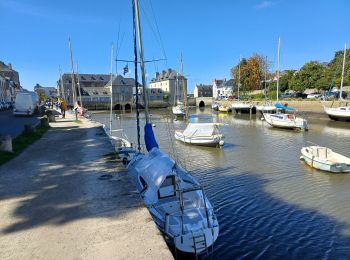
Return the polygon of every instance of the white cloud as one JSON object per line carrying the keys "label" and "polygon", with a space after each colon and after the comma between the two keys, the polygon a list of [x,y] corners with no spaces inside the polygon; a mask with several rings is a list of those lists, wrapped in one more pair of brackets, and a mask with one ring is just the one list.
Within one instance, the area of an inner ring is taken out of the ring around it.
{"label": "white cloud", "polygon": [[268,8],[274,5],[275,4],[271,1],[265,1],[261,2],[261,3],[254,6],[256,9],[263,9]]}

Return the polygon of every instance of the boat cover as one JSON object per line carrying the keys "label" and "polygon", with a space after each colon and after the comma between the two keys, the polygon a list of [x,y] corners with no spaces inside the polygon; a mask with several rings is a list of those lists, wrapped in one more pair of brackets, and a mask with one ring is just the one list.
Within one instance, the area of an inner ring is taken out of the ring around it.
{"label": "boat cover", "polygon": [[144,138],[146,146],[148,152],[152,150],[154,147],[159,148],[159,147],[156,140],[153,132],[152,125],[148,123],[148,124],[145,125],[144,130],[145,134]]}
{"label": "boat cover", "polygon": [[217,134],[217,125],[212,123],[189,123],[187,127],[183,132],[183,135],[187,137],[200,136],[211,136],[215,134]]}
{"label": "boat cover", "polygon": [[275,107],[278,109],[281,109],[293,111],[297,109],[295,109],[287,106],[280,105],[282,104],[277,103],[276,105],[275,103]]}

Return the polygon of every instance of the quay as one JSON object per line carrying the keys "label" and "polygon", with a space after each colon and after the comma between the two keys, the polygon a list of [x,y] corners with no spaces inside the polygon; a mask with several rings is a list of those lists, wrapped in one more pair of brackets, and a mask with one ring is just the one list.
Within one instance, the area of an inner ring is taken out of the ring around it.
{"label": "quay", "polygon": [[113,153],[113,148],[98,123],[83,119],[79,122],[74,121],[74,115],[66,113],[66,119],[56,118],[56,122],[49,123],[51,127],[40,140],[30,146],[18,156],[0,167],[0,251],[1,259],[173,259],[172,255],[130,180],[125,169]]}

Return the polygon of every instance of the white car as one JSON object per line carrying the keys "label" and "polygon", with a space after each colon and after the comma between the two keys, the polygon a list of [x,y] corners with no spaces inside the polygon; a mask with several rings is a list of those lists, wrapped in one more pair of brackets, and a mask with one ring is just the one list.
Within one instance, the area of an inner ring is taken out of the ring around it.
{"label": "white car", "polygon": [[307,99],[317,99],[322,97],[322,94],[318,93],[312,93],[307,95]]}

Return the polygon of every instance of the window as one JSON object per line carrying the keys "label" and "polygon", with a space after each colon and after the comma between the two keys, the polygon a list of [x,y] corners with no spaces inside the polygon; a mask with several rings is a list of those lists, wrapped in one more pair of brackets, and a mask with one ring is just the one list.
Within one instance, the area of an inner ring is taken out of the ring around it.
{"label": "window", "polygon": [[167,176],[165,180],[163,182],[158,191],[158,198],[160,199],[174,196],[176,195],[175,182],[175,176],[173,175],[171,176]]}
{"label": "window", "polygon": [[91,80],[96,80],[92,75]]}
{"label": "window", "polygon": [[81,80],[85,80],[87,79],[83,76],[81,76]]}
{"label": "window", "polygon": [[99,79],[103,81],[104,80],[100,75]]}

